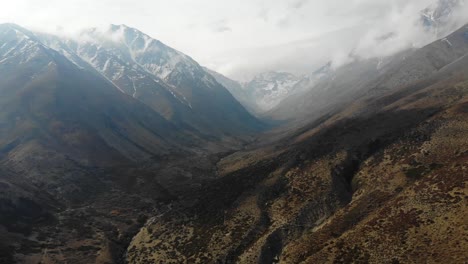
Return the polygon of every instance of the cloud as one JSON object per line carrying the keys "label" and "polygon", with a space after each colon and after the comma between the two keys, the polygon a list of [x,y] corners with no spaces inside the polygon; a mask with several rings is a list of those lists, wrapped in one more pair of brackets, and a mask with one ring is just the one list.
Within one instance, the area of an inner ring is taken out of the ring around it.
{"label": "cloud", "polygon": [[281,19],[277,22],[277,24],[280,28],[284,28],[289,26],[291,25],[291,21],[289,16],[288,16],[286,17],[285,17]]}
{"label": "cloud", "polygon": [[[189,55],[201,63],[234,78],[248,78],[257,73],[267,70],[291,71],[298,74],[310,73],[331,59],[336,67],[357,57],[386,56],[404,48],[423,45],[434,39],[434,34],[427,32],[417,23],[422,9],[435,4],[438,0],[326,0],[245,0],[229,1],[207,0],[139,0],[137,5],[134,0],[51,0],[47,1],[25,0],[16,0],[3,2],[0,11],[0,22],[13,22],[35,30],[65,34],[79,30],[84,27],[103,27],[109,24],[125,24],[137,28],[155,38]],[[468,20],[467,0],[459,0],[466,3],[452,14],[455,19],[446,23],[446,28],[439,28],[438,36],[455,28]]]}
{"label": "cloud", "polygon": [[291,4],[291,7],[295,9],[299,9],[303,7],[303,6],[309,2],[309,0],[295,0],[297,1],[293,1]]}
{"label": "cloud", "polygon": [[211,24],[211,29],[212,27],[213,32],[217,33],[221,33],[228,32],[232,31],[232,28],[228,26],[228,23],[226,19],[222,19],[217,21]]}
{"label": "cloud", "polygon": [[[262,47],[236,51],[218,62],[219,70],[225,74],[232,77],[245,80],[262,71],[273,70],[289,71],[298,74],[309,74],[330,61],[333,67],[338,67],[358,59],[364,59],[389,56],[406,49],[416,47],[421,47],[447,34],[468,22],[468,5],[461,1],[461,5],[457,7],[443,24],[439,24],[436,29],[427,29],[421,21],[421,11],[428,6],[436,7],[438,2],[432,1],[417,0],[410,2],[397,0],[384,2],[361,0],[354,0],[349,6],[344,6],[338,11],[331,8],[327,11],[326,5],[322,11],[342,21],[347,21],[351,16],[357,19],[351,19],[351,26],[347,27],[345,22],[342,28],[319,34],[315,36],[296,41],[286,42],[280,45],[271,45]],[[289,20],[280,20],[283,26],[291,27],[293,22]],[[238,55],[233,60],[233,54]]]}
{"label": "cloud", "polygon": [[259,11],[258,16],[258,17],[265,21],[266,22],[268,22],[269,18],[269,12],[268,8],[263,8]]}

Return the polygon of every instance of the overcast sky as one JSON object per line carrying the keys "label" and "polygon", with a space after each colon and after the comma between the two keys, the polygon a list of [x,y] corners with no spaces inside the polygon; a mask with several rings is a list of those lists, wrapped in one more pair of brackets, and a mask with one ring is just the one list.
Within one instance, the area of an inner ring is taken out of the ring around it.
{"label": "overcast sky", "polygon": [[[418,12],[437,0],[246,0],[82,0],[16,0],[14,1],[2,1],[0,5],[0,22],[13,22],[34,30],[71,32],[85,27],[104,26],[110,24],[124,24],[137,28],[155,38],[191,56],[201,64],[234,78],[245,79],[258,72],[266,70],[279,70],[290,71],[300,74],[310,72],[330,58],[340,63],[345,63],[350,50],[363,53],[390,53],[409,45],[422,45],[426,36],[415,36],[414,22],[418,17]],[[374,40],[380,36],[386,34],[398,27],[395,40],[376,50]]]}

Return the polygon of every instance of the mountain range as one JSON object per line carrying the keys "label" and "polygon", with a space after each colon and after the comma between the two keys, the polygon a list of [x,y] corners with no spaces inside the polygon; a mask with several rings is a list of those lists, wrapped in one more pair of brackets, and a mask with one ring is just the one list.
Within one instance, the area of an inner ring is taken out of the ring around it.
{"label": "mountain range", "polygon": [[[305,77],[274,71],[260,74],[247,83],[237,82],[202,66],[190,57],[135,29],[124,25],[87,29],[74,36],[54,35],[31,31],[15,24],[0,24],[0,238],[0,263],[442,263],[462,263],[467,260],[466,211],[468,155],[468,24],[421,48],[411,48],[390,56],[375,58],[359,58],[336,68],[331,61]],[[440,27],[454,5],[421,12],[421,22],[430,27]]]}

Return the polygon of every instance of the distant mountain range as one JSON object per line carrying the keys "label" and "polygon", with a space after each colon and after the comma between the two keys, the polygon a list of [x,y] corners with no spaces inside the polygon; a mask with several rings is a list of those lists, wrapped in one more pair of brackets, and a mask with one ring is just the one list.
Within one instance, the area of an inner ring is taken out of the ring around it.
{"label": "distant mountain range", "polygon": [[359,60],[339,68],[309,88],[284,99],[280,105],[265,114],[274,119],[303,121],[306,116],[309,120],[320,116],[333,109],[339,108],[343,103],[358,99],[368,93],[375,93],[379,91],[406,85],[426,78],[435,72],[455,61],[467,52],[466,42],[467,37],[463,27],[458,33],[437,41],[419,50],[407,50],[385,58],[376,58],[364,60]]}
{"label": "distant mountain range", "polygon": [[280,105],[282,101],[291,95],[313,86],[317,81],[331,73],[330,64],[327,64],[313,73],[309,76],[296,76],[293,74],[285,72],[278,72],[272,71],[263,73],[255,76],[252,80],[243,83],[235,81],[221,74],[205,68],[205,70],[209,73],[220,83],[230,91],[232,95],[252,113],[258,116],[263,116],[263,114]]}
{"label": "distant mountain range", "polygon": [[280,72],[269,72],[257,75],[250,81],[245,83],[241,83],[230,79],[216,72],[206,69],[217,81],[225,86],[237,100],[253,113],[258,114],[264,113],[276,106],[285,98],[295,90],[295,87],[302,79],[290,73]]}
{"label": "distant mountain range", "polygon": [[[281,104],[281,102],[290,96],[295,96],[302,91],[313,88],[322,77],[326,77],[333,73],[335,67],[331,61],[316,69],[311,69],[309,74],[302,76],[296,76],[292,73],[271,71],[259,74],[255,76],[248,82],[237,82],[211,70],[206,70],[212,75],[230,91],[238,101],[242,103],[250,112],[262,117],[270,118],[270,112]],[[440,38],[456,29],[460,26],[455,23],[457,17],[464,4],[464,0],[438,0],[433,4],[424,9],[417,15],[421,16],[415,21],[421,25],[434,40]],[[396,37],[395,32],[383,32],[379,40],[383,43],[391,40]],[[392,58],[372,58],[376,60],[375,67],[376,71]],[[354,60],[363,60],[358,56],[352,53],[348,56]]]}

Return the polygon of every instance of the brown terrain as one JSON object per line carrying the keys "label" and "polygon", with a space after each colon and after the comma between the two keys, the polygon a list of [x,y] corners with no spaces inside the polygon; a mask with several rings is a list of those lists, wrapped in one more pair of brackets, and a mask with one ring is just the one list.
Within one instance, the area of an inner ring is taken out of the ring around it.
{"label": "brown terrain", "polygon": [[[378,85],[358,91],[360,97],[344,102],[338,110],[317,120],[297,131],[277,132],[283,135],[274,145],[258,145],[225,157],[217,163],[219,178],[195,195],[197,202],[193,207],[174,207],[164,214],[151,218],[133,239],[127,251],[126,258],[129,263],[442,263],[467,263],[467,225],[468,221],[466,181],[468,177],[468,85],[467,28],[463,28],[449,38],[460,45],[465,53],[434,67],[438,68],[402,83],[397,87],[383,87]],[[376,84],[392,83],[396,76],[407,73],[407,67],[417,72],[416,62],[440,62],[441,54],[449,53],[451,48],[438,41],[418,51]]]}

